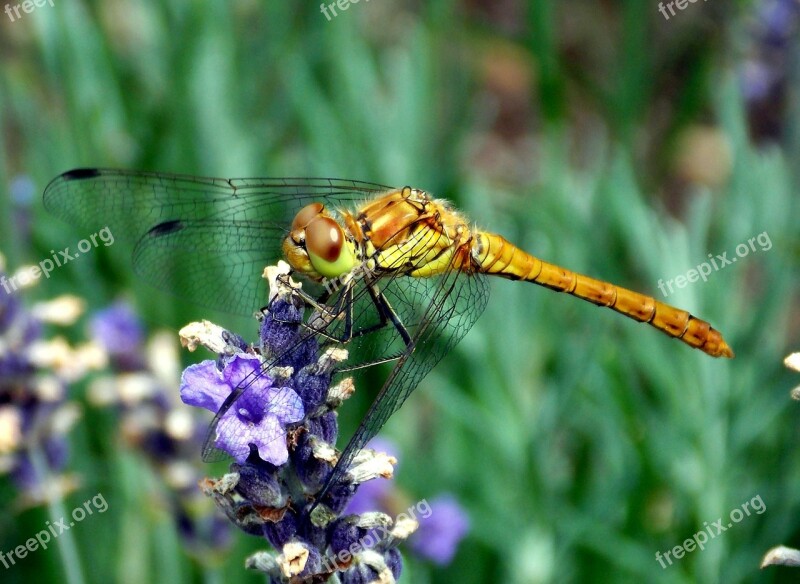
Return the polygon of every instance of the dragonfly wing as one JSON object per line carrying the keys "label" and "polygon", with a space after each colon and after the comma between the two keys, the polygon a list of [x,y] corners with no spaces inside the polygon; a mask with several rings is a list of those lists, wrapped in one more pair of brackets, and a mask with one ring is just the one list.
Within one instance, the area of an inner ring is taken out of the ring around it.
{"label": "dragonfly wing", "polygon": [[384,294],[402,319],[407,322],[410,317],[409,299],[427,299],[418,322],[415,327],[411,343],[397,360],[395,365],[355,433],[341,454],[334,471],[317,497],[320,501],[328,489],[342,479],[354,457],[378,432],[393,413],[397,411],[419,383],[442,358],[458,343],[473,325],[485,308],[489,291],[486,278],[479,274],[470,275],[452,269],[442,275],[430,278],[399,277],[385,287]]}
{"label": "dragonfly wing", "polygon": [[285,231],[259,223],[229,220],[225,221],[178,221],[153,229],[140,238],[133,252],[134,270],[152,285],[163,290],[189,298],[196,304],[225,312],[250,316],[267,302],[267,282],[258,276],[266,266],[275,264],[280,258],[280,243]]}
{"label": "dragonfly wing", "polygon": [[[114,238],[136,245],[135,260],[137,271],[148,283],[196,303],[227,312],[250,314],[264,304],[265,296],[257,296],[263,268],[281,257],[280,242],[298,210],[311,202],[318,201],[333,209],[351,205],[390,188],[377,184],[340,179],[284,178],[225,179],[107,169],[78,169],[61,174],[45,188],[44,204],[49,211],[81,229],[97,231],[107,227]],[[225,286],[231,287],[228,294],[220,289]]]}
{"label": "dragonfly wing", "polygon": [[44,204],[49,211],[74,225],[88,229],[100,228],[108,225],[119,232],[114,235],[135,243],[144,234],[164,222],[179,220],[228,219],[272,222],[287,229],[296,211],[311,202],[320,201],[332,206],[361,201],[375,193],[390,190],[387,186],[352,180],[312,178],[268,178],[230,179],[199,177],[187,175],[108,169],[74,169],[56,177],[45,189]]}

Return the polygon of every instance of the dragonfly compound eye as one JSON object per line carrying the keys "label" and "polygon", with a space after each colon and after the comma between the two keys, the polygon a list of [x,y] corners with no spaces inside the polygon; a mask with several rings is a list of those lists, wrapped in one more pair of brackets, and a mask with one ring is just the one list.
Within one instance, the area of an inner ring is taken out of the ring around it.
{"label": "dragonfly compound eye", "polygon": [[292,231],[305,228],[317,217],[322,214],[324,207],[322,203],[316,202],[303,207],[296,215],[292,223]]}
{"label": "dragonfly compound eye", "polygon": [[345,241],[344,231],[336,221],[329,217],[316,217],[305,228],[305,243],[309,258],[316,271],[326,277],[338,277],[352,270],[356,262],[352,246]]}
{"label": "dragonfly compound eye", "polygon": [[319,258],[326,262],[334,262],[338,259],[341,252],[344,240],[344,235],[341,228],[333,219],[325,217],[318,217],[305,226],[305,233],[306,247],[310,254],[314,254]]}

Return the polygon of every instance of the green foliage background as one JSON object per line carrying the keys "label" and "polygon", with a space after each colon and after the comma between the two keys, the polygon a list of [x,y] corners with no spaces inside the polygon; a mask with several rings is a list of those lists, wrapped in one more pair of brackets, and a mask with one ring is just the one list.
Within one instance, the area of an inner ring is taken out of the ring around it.
{"label": "green foliage background", "polygon": [[[314,2],[71,2],[42,6],[14,22],[0,14],[0,247],[12,268],[38,260],[85,236],[45,214],[39,195],[49,179],[74,166],[109,166],[219,176],[329,176],[417,186],[454,201],[470,218],[545,259],[661,298],[656,285],[767,230],[773,245],[670,296],[668,301],[703,317],[724,333],[737,355],[733,361],[714,360],[611,312],[530,285],[494,281],[489,308],[468,336],[427,379],[384,430],[402,449],[398,483],[414,499],[452,491],[469,513],[473,528],[450,567],[437,569],[408,556],[404,582],[769,582],[798,577],[790,569],[757,569],[762,554],[776,544],[800,546],[800,458],[797,454],[800,407],[788,398],[799,377],[783,368],[782,359],[798,346],[797,103],[784,104],[781,138],[756,144],[737,75],[748,50],[751,3],[698,2],[666,22],[653,2],[487,2],[363,0],[328,22]],[[87,582],[261,581],[241,566],[247,552],[265,546],[240,533],[235,547],[220,561],[188,557],[158,500],[165,489],[138,456],[115,439],[111,415],[87,407],[73,439],[72,467],[82,473],[86,485],[64,503],[67,510],[101,490],[110,510],[73,532]],[[86,256],[42,281],[29,298],[77,292],[96,310],[123,293],[134,299],[147,321],[172,326],[210,315],[139,285],[123,245]],[[748,518],[665,570],[653,559],[759,494],[768,510]],[[680,173],[686,130],[712,127],[723,140],[707,161],[731,162],[706,183]],[[0,550],[9,550],[40,530],[48,516],[41,508],[21,512],[12,506],[13,487],[3,484]],[[57,551],[49,549],[1,572],[3,582],[63,581],[65,568]],[[31,230],[21,229],[9,184],[22,175],[35,182]],[[797,100],[796,72],[790,73],[790,95]]]}

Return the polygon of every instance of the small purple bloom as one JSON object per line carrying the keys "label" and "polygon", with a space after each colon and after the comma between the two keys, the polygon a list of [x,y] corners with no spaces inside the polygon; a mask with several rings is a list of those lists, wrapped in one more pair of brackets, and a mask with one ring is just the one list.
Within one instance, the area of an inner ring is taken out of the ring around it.
{"label": "small purple bloom", "polygon": [[761,61],[752,59],[747,61],[742,65],[740,82],[743,94],[746,101],[751,102],[762,100],[767,98],[777,79],[776,74],[770,69],[768,65]]}
{"label": "small purple bloom", "polygon": [[17,205],[25,207],[29,206],[36,196],[37,190],[36,184],[30,176],[25,174],[21,174],[12,178],[9,185],[9,193],[13,202]]}
{"label": "small purple bloom", "polygon": [[416,553],[427,558],[440,565],[445,565],[449,564],[455,553],[459,543],[469,529],[469,519],[459,503],[452,496],[442,496],[430,502],[430,514],[426,517],[419,517],[420,527],[410,540],[412,546]]}
{"label": "small purple bloom", "polygon": [[402,558],[398,548],[388,549],[385,555],[385,561],[396,581],[399,580],[402,572]]}
{"label": "small purple bloom", "polygon": [[129,355],[138,351],[141,347],[143,340],[144,332],[139,318],[128,303],[120,301],[107,308],[96,313],[92,319],[90,327],[92,337],[99,343],[112,355]]}
{"label": "small purple bloom", "polygon": [[260,370],[261,361],[256,355],[236,354],[220,372],[215,361],[207,360],[187,368],[182,375],[180,392],[183,403],[197,407],[202,407],[216,413],[230,393],[246,380],[251,385],[220,420],[216,430],[215,447],[225,451],[240,463],[244,463],[250,453],[250,443],[256,447],[261,459],[276,465],[284,464],[288,458],[285,425],[303,420],[304,412],[301,398],[289,387],[274,387],[271,379],[265,375],[249,379]]}
{"label": "small purple bloom", "polygon": [[[402,531],[389,530],[394,520],[382,512],[342,517],[342,513],[360,485],[389,481],[373,480],[393,473],[394,458],[368,450],[363,452],[351,464],[348,473],[322,493],[322,488],[337,462],[335,443],[339,429],[335,411],[353,391],[352,379],[346,378],[331,386],[331,378],[340,363],[347,359],[347,350],[319,345],[318,336],[303,325],[306,306],[292,284],[283,282],[291,269],[283,262],[264,271],[270,286],[270,305],[260,319],[259,343],[251,347],[225,340],[232,335],[216,326],[188,327],[184,338],[194,344],[201,344],[219,355],[217,362],[207,361],[184,370],[180,392],[185,403],[216,411],[243,382],[250,385],[218,423],[215,446],[235,456],[241,464],[233,464],[222,478],[201,480],[201,488],[237,527],[249,534],[265,536],[276,552],[258,552],[247,559],[246,566],[269,575],[269,582],[308,581],[338,581],[344,584],[391,580],[399,575],[402,561],[397,546],[406,539],[416,525],[406,523]],[[274,388],[275,380],[259,375],[268,363],[283,387]],[[290,433],[285,430],[286,423],[301,422]],[[332,550],[347,553],[347,559],[333,554]]]}
{"label": "small purple bloom", "polygon": [[800,5],[794,0],[768,0],[761,3],[758,9],[758,15],[761,26],[763,27],[764,39],[770,45],[778,47],[782,47],[786,41],[790,39],[795,30],[800,9]]}
{"label": "small purple bloom", "polygon": [[261,324],[260,331],[261,348],[264,355],[278,357],[276,365],[293,367],[296,371],[300,371],[303,367],[316,361],[319,347],[316,336],[301,333],[297,326],[302,322],[303,311],[302,304],[279,299],[272,303]]}

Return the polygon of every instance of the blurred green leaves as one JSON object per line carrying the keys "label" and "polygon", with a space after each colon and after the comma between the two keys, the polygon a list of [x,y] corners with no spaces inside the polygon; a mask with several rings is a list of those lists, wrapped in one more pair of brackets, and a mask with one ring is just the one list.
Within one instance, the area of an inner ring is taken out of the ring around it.
{"label": "blurred green leaves", "polygon": [[[0,185],[0,241],[14,268],[86,236],[48,217],[38,203],[23,209],[8,196],[7,184],[18,175],[30,176],[40,191],[53,176],[75,166],[116,166],[217,176],[323,175],[418,186],[454,200],[479,226],[498,232],[543,259],[659,297],[657,280],[673,277],[765,230],[775,246],[675,293],[667,301],[695,313],[721,330],[738,355],[730,362],[714,360],[605,310],[525,284],[495,281],[487,312],[460,346],[435,370],[386,428],[404,448],[398,481],[418,498],[452,490],[470,512],[474,531],[451,567],[437,571],[410,561],[407,582],[546,582],[583,581],[736,582],[777,580],[776,570],[757,573],[758,559],[773,544],[797,544],[800,467],[796,453],[797,406],[787,399],[793,379],[780,362],[797,345],[798,220],[793,150],[752,145],[736,72],[746,7],[699,3],[675,22],[663,22],[654,4],[533,1],[507,4],[508,18],[487,2],[359,3],[329,23],[315,4],[132,2],[66,2],[0,25]],[[89,408],[76,455],[79,468],[102,469],[111,507],[100,531],[99,575],[123,581],[249,581],[240,560],[259,543],[243,537],[220,572],[204,571],[182,554],[164,514],[145,512],[162,488],[142,472],[143,464],[106,435],[114,429]],[[139,287],[122,245],[56,272],[39,286],[38,294],[78,293],[99,309],[119,293],[137,290],[140,309],[152,323],[212,316]],[[721,132],[731,157],[730,169],[717,186],[686,181],[675,162],[684,132],[700,123]],[[768,510],[745,521],[663,571],[654,552],[669,549],[758,493]],[[18,514],[0,539],[0,550],[16,545],[43,523],[43,514]],[[40,553],[42,565],[4,573],[10,582],[62,574],[56,561]],[[79,551],[92,558],[94,533],[78,532]],[[31,217],[32,236],[18,232],[20,210]],[[108,450],[94,452],[96,442],[108,441]],[[786,125],[797,128],[796,107]]]}

